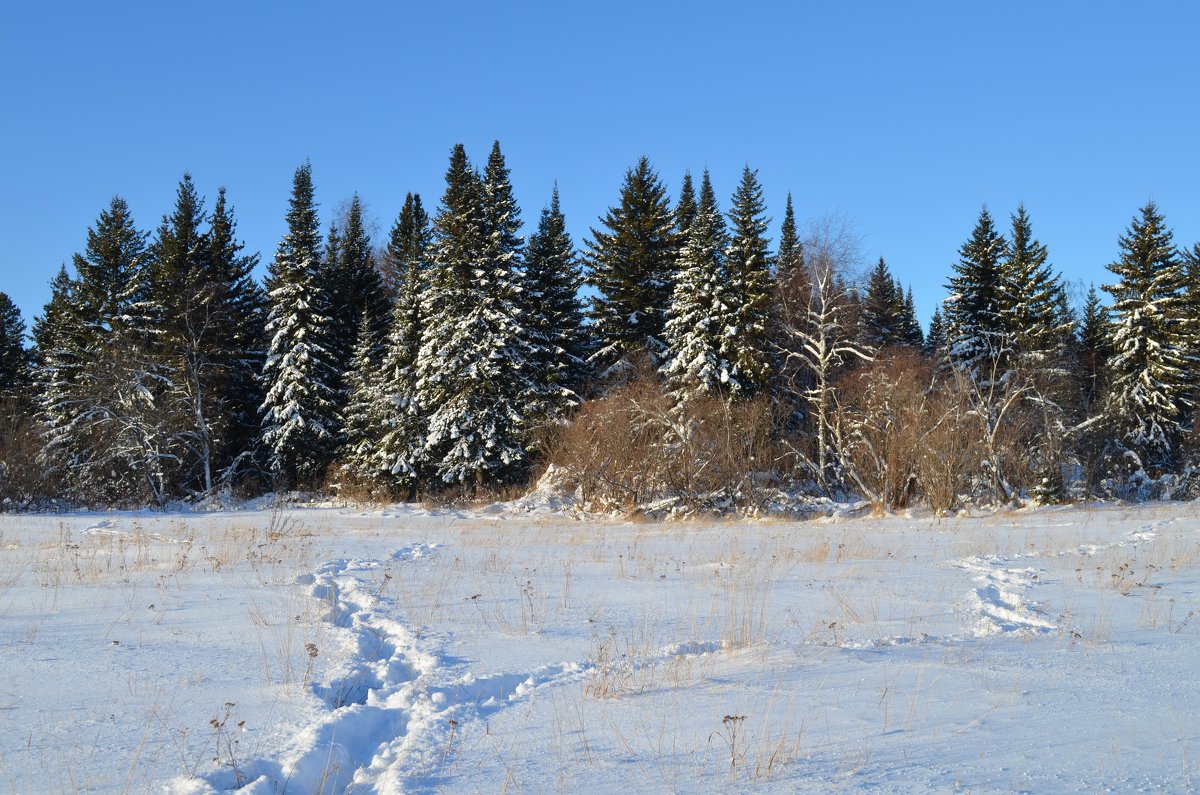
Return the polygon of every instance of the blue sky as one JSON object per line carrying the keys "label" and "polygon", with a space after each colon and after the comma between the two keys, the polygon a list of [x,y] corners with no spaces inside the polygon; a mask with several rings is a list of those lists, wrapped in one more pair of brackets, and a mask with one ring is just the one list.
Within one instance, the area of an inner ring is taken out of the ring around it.
{"label": "blue sky", "polygon": [[9,3],[0,14],[0,284],[30,320],[47,298],[49,278],[84,245],[85,231],[114,192],[126,197],[141,228],[156,228],[185,169],[210,199],[226,184],[248,247],[270,257],[281,234],[292,172],[307,156],[312,162],[323,222],[357,190],[385,235],[409,190],[436,205],[450,147],[460,140],[481,164],[493,139],[500,139],[529,226],[557,183],[576,243],[617,195],[623,172],[645,152],[674,192],[685,169],[710,169],[724,207],[744,163],[760,170],[776,236],[785,196],[791,190],[801,220],[836,212],[854,221],[868,262],[883,254],[901,280],[913,284],[919,309],[929,316],[983,202],[1002,220],[1023,200],[1054,264],[1072,280],[1103,282],[1120,234],[1146,199],[1156,199],[1183,245],[1200,240],[1200,169],[1195,41],[1200,9],[1196,3],[566,3],[340,3]]}

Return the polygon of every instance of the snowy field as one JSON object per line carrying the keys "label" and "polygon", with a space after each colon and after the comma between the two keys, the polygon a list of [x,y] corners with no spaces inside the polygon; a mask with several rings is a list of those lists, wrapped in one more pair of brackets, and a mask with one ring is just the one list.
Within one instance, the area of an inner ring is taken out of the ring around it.
{"label": "snowy field", "polygon": [[316,508],[200,514],[93,514],[0,517],[0,792],[412,792],[743,791],[1188,792],[1200,779],[1200,508],[1179,504],[1085,507],[938,519],[929,516],[757,522],[641,524],[498,507],[474,512]]}

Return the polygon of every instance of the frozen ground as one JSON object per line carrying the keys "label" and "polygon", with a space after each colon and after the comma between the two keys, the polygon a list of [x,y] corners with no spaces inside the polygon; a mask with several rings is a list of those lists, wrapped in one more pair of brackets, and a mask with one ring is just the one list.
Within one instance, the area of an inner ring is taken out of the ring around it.
{"label": "frozen ground", "polygon": [[742,791],[1187,792],[1200,782],[1200,513],[1195,504],[1055,509],[940,520],[926,516],[778,522],[637,524],[504,509],[436,514],[405,505],[386,510],[305,509],[198,514],[0,516],[0,792],[367,792]]}

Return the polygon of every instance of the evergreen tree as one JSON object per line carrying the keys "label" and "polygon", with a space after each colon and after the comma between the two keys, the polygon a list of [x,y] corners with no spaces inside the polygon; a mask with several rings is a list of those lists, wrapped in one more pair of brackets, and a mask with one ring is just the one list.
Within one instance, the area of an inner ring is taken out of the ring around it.
{"label": "evergreen tree", "polygon": [[925,343],[924,333],[917,317],[913,292],[910,284],[905,295],[902,316],[902,336],[905,344],[913,348],[922,349]]}
{"label": "evergreen tree", "polygon": [[787,281],[789,275],[799,269],[805,268],[805,261],[803,245],[798,236],[791,193],[787,193],[785,212],[780,231],[781,232],[779,248],[776,259],[776,267],[777,277],[780,282]]}
{"label": "evergreen tree", "polygon": [[685,245],[690,226],[697,212],[697,205],[691,172],[685,171],[682,181],[679,199],[675,209],[676,229],[681,245]]}
{"label": "evergreen tree", "polygon": [[925,350],[927,355],[939,357],[945,351],[947,343],[947,336],[945,324],[940,307],[937,307],[931,319],[929,332],[925,339]]}
{"label": "evergreen tree", "polygon": [[387,252],[389,263],[397,276],[398,288],[392,323],[386,343],[379,379],[378,399],[382,402],[378,409],[381,420],[378,428],[377,457],[372,464],[360,463],[362,470],[372,469],[386,481],[411,492],[418,486],[428,420],[418,409],[416,394],[418,353],[426,320],[422,306],[430,279],[429,253],[432,242],[428,215],[423,209],[419,195],[409,193],[391,232]]}
{"label": "evergreen tree", "polygon": [[252,274],[259,261],[259,254],[244,254],[244,244],[237,239],[237,224],[233,209],[228,205],[225,187],[220,187],[210,220],[208,264],[212,274],[216,323],[213,332],[212,357],[222,381],[222,410],[226,425],[224,443],[219,460],[222,481],[229,483],[253,461],[259,426],[259,409],[264,397],[260,377],[265,363],[267,343],[265,332],[267,296]]}
{"label": "evergreen tree", "polygon": [[1033,238],[1029,216],[1021,204],[1012,218],[1012,235],[1002,270],[1002,288],[1000,292],[1000,309],[1001,319],[1022,365],[1030,370],[1060,369],[1073,323],[1067,305],[1065,286],[1047,263],[1047,248]]}
{"label": "evergreen tree", "polygon": [[446,177],[447,187],[434,226],[431,284],[421,309],[426,319],[417,366],[416,394],[418,409],[429,416],[425,451],[431,467],[444,483],[474,483],[477,491],[485,481],[501,481],[521,472],[526,462],[523,406],[517,405],[530,388],[526,330],[518,325],[514,303],[520,288],[515,268],[519,260],[518,210],[512,198],[507,169],[495,146],[483,181],[471,168],[462,144],[454,147]]}
{"label": "evergreen tree", "polygon": [[54,347],[43,354],[49,367],[42,397],[42,414],[47,426],[46,459],[66,478],[68,496],[77,500],[160,502],[165,496],[163,464],[169,454],[161,447],[162,433],[153,399],[157,381],[149,355],[150,334],[144,311],[148,291],[146,237],[137,230],[125,201],[116,196],[88,232],[85,251],[73,257],[77,278],[57,285],[40,335]]}
{"label": "evergreen tree", "polygon": [[1005,359],[1010,352],[1009,340],[1001,313],[1003,288],[1001,269],[1007,250],[1006,240],[996,230],[986,206],[982,210],[971,237],[960,249],[960,260],[954,267],[956,275],[951,278],[948,285],[950,296],[946,303],[946,314],[943,319],[947,330],[948,351],[952,362],[979,381],[1003,375]]}
{"label": "evergreen tree", "polygon": [[869,276],[862,308],[862,342],[870,349],[877,349],[902,344],[905,340],[905,326],[903,293],[897,291],[897,284],[890,272],[883,257],[881,257]]}
{"label": "evergreen tree", "polygon": [[[343,472],[349,474],[356,484],[370,486],[374,491],[386,485],[386,480],[380,462],[381,455],[379,445],[386,420],[386,401],[383,391],[383,366],[374,361],[379,346],[373,343],[370,334],[359,334],[345,377],[347,400],[344,412],[344,428],[345,442],[340,451]],[[365,328],[369,321],[364,313],[360,328]]]}
{"label": "evergreen tree", "polygon": [[1083,408],[1086,416],[1092,416],[1091,407],[1095,406],[1097,399],[1103,391],[1103,376],[1111,353],[1109,336],[1110,324],[1107,308],[1101,304],[1099,296],[1093,284],[1089,289],[1083,309],[1083,315],[1080,323],[1078,344],[1079,378],[1081,386]]}
{"label": "evergreen tree", "polygon": [[726,290],[728,283],[725,254],[728,240],[723,217],[719,211],[707,169],[702,177],[698,208],[689,229],[687,241],[682,250],[666,332],[669,345],[666,363],[662,369],[677,405],[705,396],[730,391],[735,367],[723,354],[725,330],[731,319]]}
{"label": "evergreen tree", "polygon": [[146,365],[154,371],[153,389],[148,392],[154,409],[162,418],[162,438],[156,442],[171,454],[171,470],[167,475],[173,492],[178,486],[193,492],[211,492],[217,467],[216,450],[223,434],[222,384],[214,383],[220,376],[211,370],[212,336],[221,319],[214,316],[217,289],[209,259],[212,244],[202,227],[207,217],[190,175],[185,173],[178,187],[174,211],[164,218],[150,250],[147,294],[141,309],[153,330],[151,356]]}
{"label": "evergreen tree", "polygon": [[382,278],[375,264],[369,235],[366,230],[361,199],[355,193],[346,212],[340,235],[331,227],[327,250],[329,314],[332,322],[333,349],[339,373],[348,372],[358,336],[365,333],[369,341],[370,358],[377,364],[390,320],[391,306],[385,291]]}
{"label": "evergreen tree", "polygon": [[12,301],[7,294],[0,292],[0,396],[16,394],[27,386],[30,378],[30,354],[24,343],[25,325],[18,307]]}
{"label": "evergreen tree", "polygon": [[333,325],[327,313],[328,301],[320,289],[321,244],[310,164],[306,163],[295,171],[287,219],[288,231],[280,243],[269,271],[267,285],[270,304],[266,329],[270,339],[263,375],[265,396],[262,408],[262,442],[272,472],[281,488],[319,486],[338,443],[342,427],[337,408],[337,362],[329,339]]}
{"label": "evergreen tree", "polygon": [[629,369],[640,356],[648,353],[654,361],[664,353],[664,323],[673,288],[678,238],[666,191],[644,155],[626,174],[618,205],[610,208],[601,221],[606,231],[593,230],[587,253],[591,284],[597,289],[591,313],[599,347],[592,357],[601,378],[607,378]]}
{"label": "evergreen tree", "polygon": [[1169,468],[1174,462],[1185,416],[1190,405],[1189,360],[1184,320],[1184,271],[1170,231],[1152,200],[1133,218],[1126,234],[1119,239],[1121,258],[1108,267],[1120,280],[1104,288],[1114,297],[1110,314],[1112,326],[1112,353],[1107,366],[1108,391],[1105,414],[1118,435],[1115,443],[1136,456],[1139,467],[1148,469]]}
{"label": "evergreen tree", "polygon": [[772,363],[768,337],[770,322],[769,315],[772,284],[769,239],[765,236],[770,220],[766,217],[762,190],[756,171],[745,166],[728,214],[730,237],[728,248],[725,253],[727,280],[725,303],[729,308],[729,317],[722,334],[722,354],[731,364],[730,392],[736,397],[752,397],[765,387]]}
{"label": "evergreen tree", "polygon": [[532,413],[544,422],[560,423],[579,402],[579,395],[588,376],[587,357],[590,351],[583,321],[583,308],[578,295],[581,279],[579,263],[561,211],[558,189],[554,186],[550,205],[542,210],[536,232],[530,236],[525,256],[525,302],[529,319],[527,323],[535,344],[532,366],[541,387],[542,405]]}

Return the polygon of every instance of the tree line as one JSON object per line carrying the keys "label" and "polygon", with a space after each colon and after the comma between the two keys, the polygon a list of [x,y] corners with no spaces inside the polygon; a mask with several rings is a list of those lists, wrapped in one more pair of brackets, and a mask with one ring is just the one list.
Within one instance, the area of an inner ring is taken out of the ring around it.
{"label": "tree line", "polygon": [[27,347],[23,318],[0,292],[0,496],[15,506],[60,499],[79,504],[143,505],[236,492],[327,489],[376,499],[474,495],[499,488],[525,488],[541,472],[589,504],[627,509],[763,508],[796,496],[863,496],[882,509],[922,500],[941,511],[966,502],[1058,501],[1093,494],[1135,497],[1180,495],[1195,487],[1197,371],[1200,366],[1200,244],[1181,250],[1154,203],[1142,207],[1119,239],[1104,302],[1094,286],[1077,309],[1022,205],[1002,232],[985,206],[962,249],[926,334],[907,290],[881,260],[860,274],[854,238],[834,222],[798,227],[789,193],[775,247],[758,173],[746,166],[725,210],[707,174],[685,175],[674,198],[645,156],[626,172],[618,198],[579,248],[568,234],[556,187],[527,238],[499,142],[480,169],[459,144],[452,149],[440,203],[431,217],[418,194],[408,194],[385,242],[372,241],[358,195],[322,233],[309,163],[295,171],[283,237],[260,285],[223,188],[209,210],[188,174],[180,181],[174,206],[151,235],[138,229],[124,200],[115,197],[87,232],[85,249],[59,270]]}

